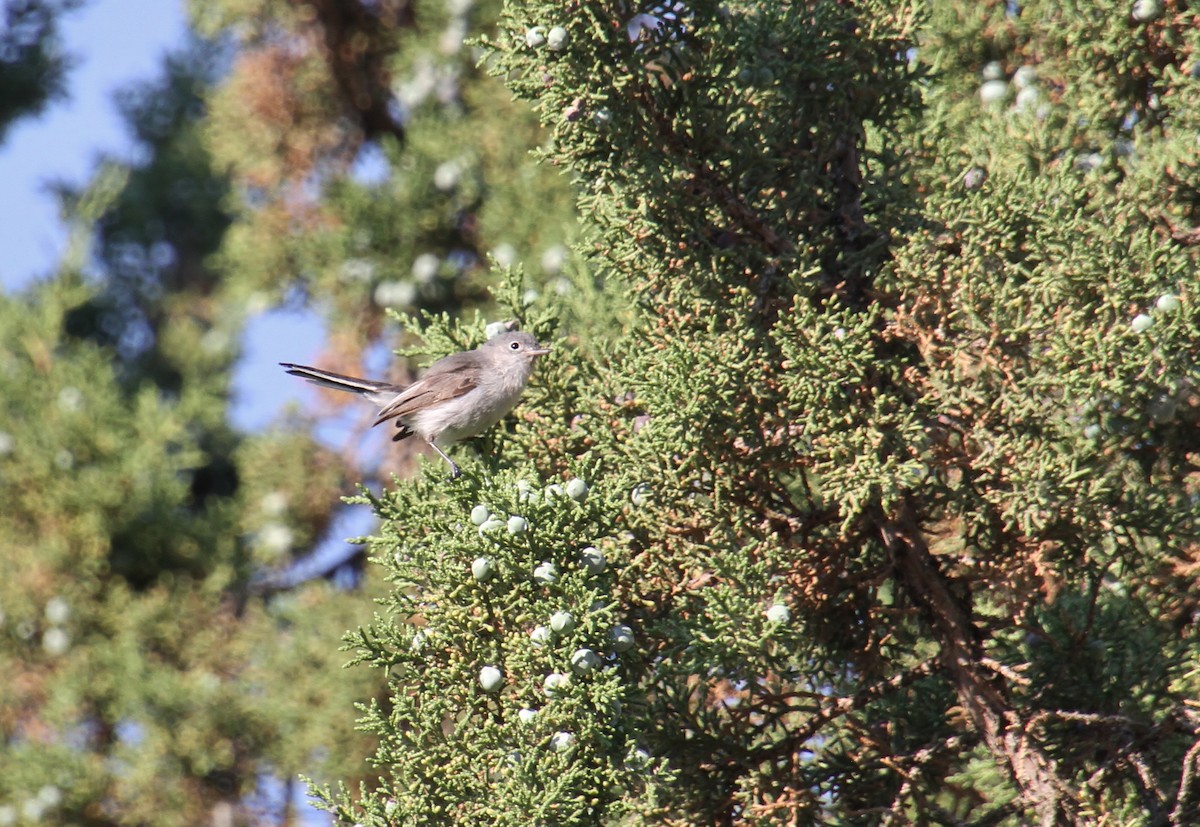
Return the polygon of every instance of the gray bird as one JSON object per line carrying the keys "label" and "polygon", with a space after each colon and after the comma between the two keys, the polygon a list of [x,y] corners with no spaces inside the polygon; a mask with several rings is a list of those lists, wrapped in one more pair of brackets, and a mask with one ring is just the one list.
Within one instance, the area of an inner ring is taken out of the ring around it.
{"label": "gray bird", "polygon": [[358,378],[291,363],[279,363],[290,373],[324,387],[357,394],[381,407],[373,426],[394,418],[399,432],[392,439],[398,441],[416,434],[426,441],[451,467],[451,480],[461,475],[460,469],[443,449],[460,440],[479,434],[498,422],[515,406],[533,371],[536,358],[551,352],[527,332],[512,332],[496,336],[474,350],[451,354],[433,363],[418,380],[407,386]]}

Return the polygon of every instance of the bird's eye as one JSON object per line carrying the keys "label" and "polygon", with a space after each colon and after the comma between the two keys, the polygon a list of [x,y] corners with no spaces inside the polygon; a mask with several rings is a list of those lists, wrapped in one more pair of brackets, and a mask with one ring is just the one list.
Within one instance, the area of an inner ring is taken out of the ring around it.
{"label": "bird's eye", "polygon": [[510,349],[515,351],[520,349],[520,343],[518,342],[512,342],[510,345]]}

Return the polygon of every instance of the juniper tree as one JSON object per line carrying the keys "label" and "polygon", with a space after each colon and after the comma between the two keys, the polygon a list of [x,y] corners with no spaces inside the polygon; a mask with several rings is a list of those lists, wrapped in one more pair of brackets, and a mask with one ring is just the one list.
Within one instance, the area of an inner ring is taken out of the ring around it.
{"label": "juniper tree", "polygon": [[[515,273],[505,301],[539,337],[561,337],[513,420],[485,441],[454,484],[433,469],[367,499],[384,521],[370,552],[393,585],[379,616],[349,638],[358,660],[387,674],[391,699],[363,708],[362,724],[379,738],[379,786],[318,792],[342,821],[365,824],[827,823],[1190,823],[1196,819],[1197,555],[1196,65],[1200,30],[1185,3],[932,3],[579,2],[508,2],[497,32],[485,39],[488,68],[534,106],[551,135],[541,156],[572,174],[584,227],[570,295],[523,306]],[[429,318],[419,325],[436,355],[480,341],[484,324]]]}

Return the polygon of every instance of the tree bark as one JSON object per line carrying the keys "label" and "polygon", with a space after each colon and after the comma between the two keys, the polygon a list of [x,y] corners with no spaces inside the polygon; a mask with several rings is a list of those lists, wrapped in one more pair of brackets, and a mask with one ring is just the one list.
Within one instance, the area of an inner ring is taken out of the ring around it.
{"label": "tree bark", "polygon": [[919,530],[911,505],[904,503],[891,518],[880,514],[879,532],[893,560],[898,578],[927,620],[940,647],[940,665],[951,678],[960,703],[998,763],[1004,767],[1019,790],[1021,800],[1042,827],[1080,824],[1076,799],[1058,773],[1055,763],[1030,735],[1020,715],[1011,705],[1005,678],[984,664],[981,637],[973,622],[970,599],[956,595],[947,576],[942,571]]}

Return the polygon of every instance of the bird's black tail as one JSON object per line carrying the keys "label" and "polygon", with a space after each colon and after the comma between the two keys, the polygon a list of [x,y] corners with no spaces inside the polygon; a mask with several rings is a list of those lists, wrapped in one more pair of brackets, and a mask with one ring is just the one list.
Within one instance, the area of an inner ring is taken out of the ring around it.
{"label": "bird's black tail", "polygon": [[341,391],[355,393],[369,398],[376,393],[391,391],[395,393],[398,389],[389,383],[348,376],[307,366],[288,363],[280,363],[286,370],[288,374],[301,377],[319,386]]}

